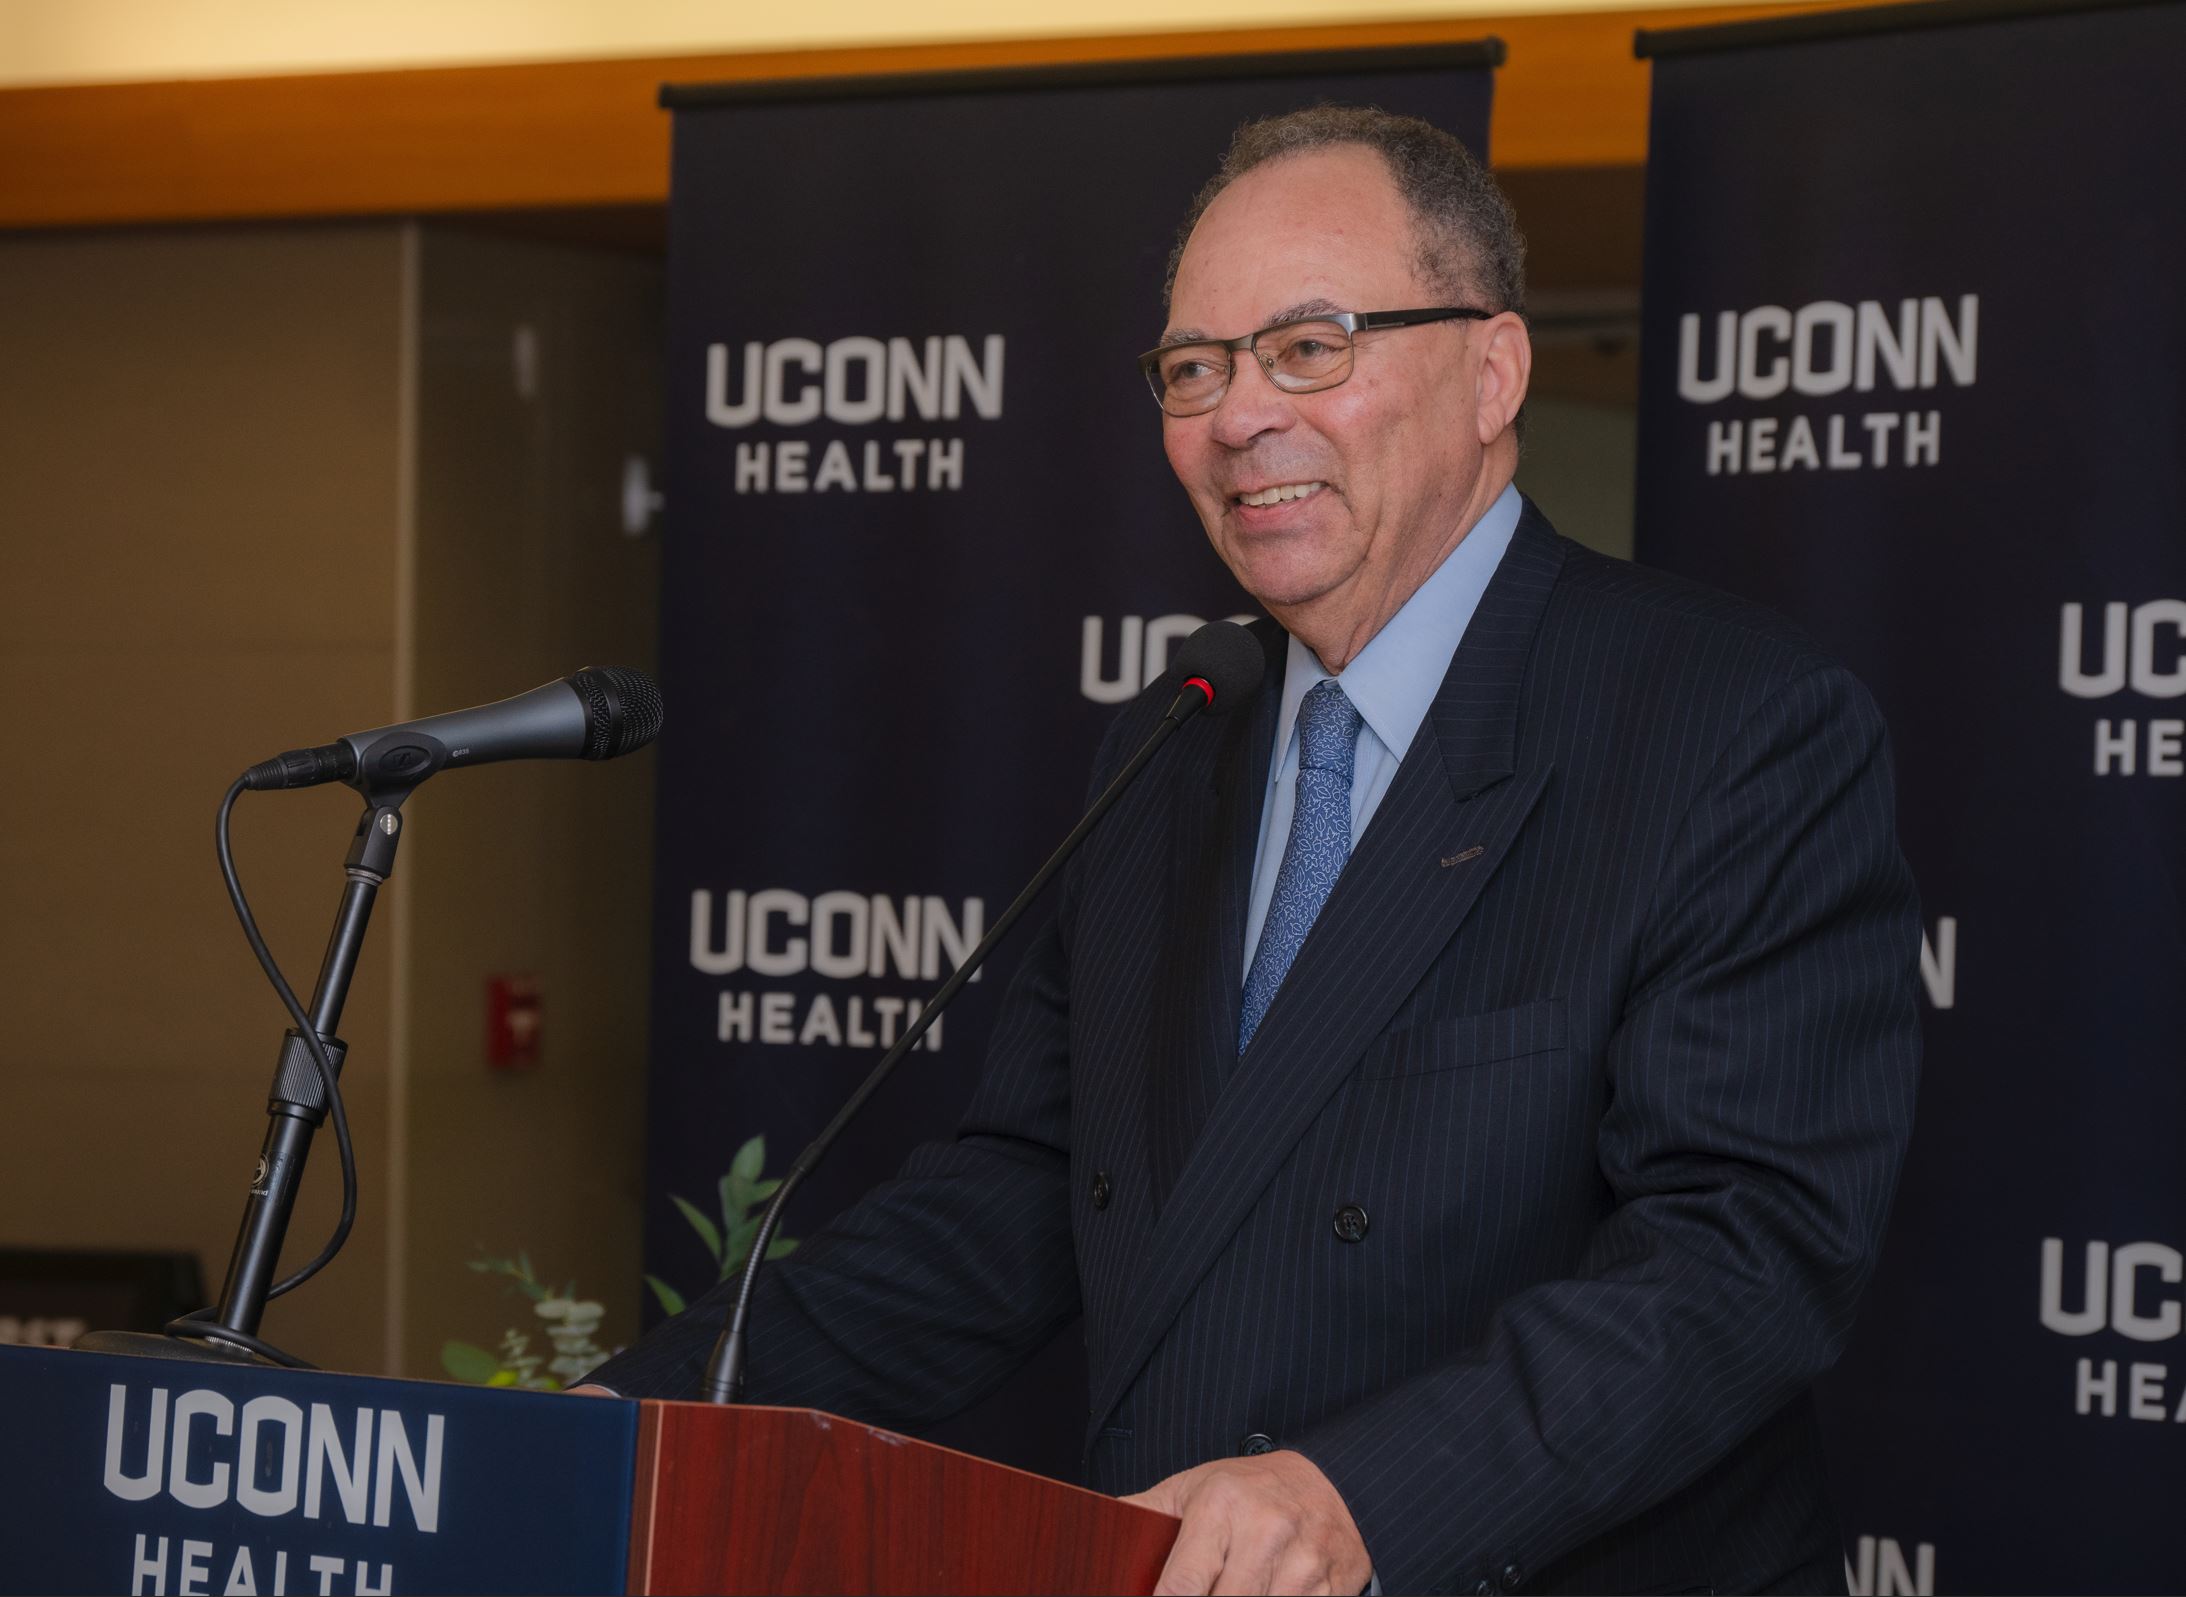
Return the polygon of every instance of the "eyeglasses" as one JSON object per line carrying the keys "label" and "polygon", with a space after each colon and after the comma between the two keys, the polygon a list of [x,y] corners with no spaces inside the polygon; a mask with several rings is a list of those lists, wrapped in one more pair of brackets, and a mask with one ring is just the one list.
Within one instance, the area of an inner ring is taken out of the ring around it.
{"label": "eyeglasses", "polygon": [[1468,307],[1441,307],[1364,313],[1338,312],[1277,324],[1236,339],[1184,342],[1161,346],[1139,357],[1139,364],[1162,410],[1172,417],[1189,417],[1210,411],[1220,403],[1233,379],[1236,351],[1249,351],[1276,387],[1294,395],[1319,391],[1344,383],[1354,369],[1354,338],[1357,333],[1460,319],[1483,320],[1499,313]]}

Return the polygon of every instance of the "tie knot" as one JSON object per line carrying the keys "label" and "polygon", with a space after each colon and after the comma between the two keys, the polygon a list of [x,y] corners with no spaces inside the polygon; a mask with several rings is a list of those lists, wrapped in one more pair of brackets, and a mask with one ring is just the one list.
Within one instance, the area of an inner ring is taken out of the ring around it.
{"label": "tie knot", "polygon": [[1311,690],[1301,702],[1298,719],[1301,769],[1336,773],[1348,781],[1353,770],[1357,735],[1362,717],[1335,680],[1324,680]]}

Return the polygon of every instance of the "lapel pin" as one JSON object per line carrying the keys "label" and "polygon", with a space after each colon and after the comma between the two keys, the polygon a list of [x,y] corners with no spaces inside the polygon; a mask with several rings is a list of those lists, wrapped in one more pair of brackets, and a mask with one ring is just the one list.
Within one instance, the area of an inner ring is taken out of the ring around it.
{"label": "lapel pin", "polygon": [[1440,865],[1446,868],[1466,862],[1482,855],[1485,851],[1483,845],[1475,845],[1459,853],[1441,858]]}

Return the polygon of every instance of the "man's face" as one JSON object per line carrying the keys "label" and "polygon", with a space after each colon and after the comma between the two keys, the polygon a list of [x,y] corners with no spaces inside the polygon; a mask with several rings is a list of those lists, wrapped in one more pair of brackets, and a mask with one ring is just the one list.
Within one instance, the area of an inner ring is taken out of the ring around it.
{"label": "man's face", "polygon": [[[1376,627],[1423,581],[1483,507],[1471,504],[1482,473],[1483,434],[1500,435],[1508,416],[1481,417],[1479,353],[1493,325],[1455,321],[1358,334],[1353,373],[1340,386],[1308,394],[1283,393],[1242,353],[1221,404],[1205,415],[1163,418],[1165,451],[1218,552],[1245,588],[1270,609],[1368,615]],[[1420,280],[1412,218],[1378,154],[1358,145],[1279,158],[1248,173],[1220,194],[1196,225],[1178,267],[1167,334],[1230,338],[1305,313],[1404,309],[1448,303],[1444,294]],[[1309,489],[1281,503],[1245,504],[1276,487]]]}

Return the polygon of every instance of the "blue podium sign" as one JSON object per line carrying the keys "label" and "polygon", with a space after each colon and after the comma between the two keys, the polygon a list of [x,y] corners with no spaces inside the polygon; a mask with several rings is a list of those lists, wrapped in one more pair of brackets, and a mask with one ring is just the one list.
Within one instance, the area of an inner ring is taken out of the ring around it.
{"label": "blue podium sign", "polygon": [[638,1405],[380,1378],[111,1356],[62,1350],[0,1347],[0,1592],[198,1594],[494,1592],[621,1593],[626,1572]]}

